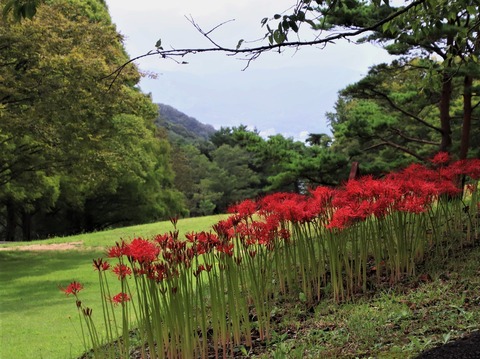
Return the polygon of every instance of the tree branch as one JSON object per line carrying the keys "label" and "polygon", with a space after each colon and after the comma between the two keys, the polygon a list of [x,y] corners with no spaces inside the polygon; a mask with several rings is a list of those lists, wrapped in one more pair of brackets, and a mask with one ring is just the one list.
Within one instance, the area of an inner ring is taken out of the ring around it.
{"label": "tree branch", "polygon": [[403,132],[399,129],[395,128],[391,128],[392,132],[393,131],[401,137],[408,141],[414,142],[431,145],[439,146],[441,144],[438,142],[425,140],[417,138],[410,137],[408,136]]}
{"label": "tree branch", "polygon": [[410,155],[423,162],[426,160],[413,152],[407,148],[405,147],[379,137],[383,142],[376,144],[364,149],[364,151],[368,151],[382,146],[389,146],[397,149]]}
{"label": "tree branch", "polygon": [[389,103],[391,107],[405,115],[426,126],[440,133],[442,133],[442,129],[433,125],[432,125],[416,115],[412,113],[411,113],[397,105],[388,95],[374,89],[370,89],[372,92],[378,95],[383,98]]}
{"label": "tree branch", "polygon": [[203,31],[193,20],[189,20],[195,27],[199,31],[215,46],[208,48],[189,48],[165,50],[161,48],[151,50],[144,54],[135,57],[126,62],[111,73],[105,76],[104,79],[113,77],[110,87],[111,87],[123,70],[130,64],[143,58],[157,55],[164,59],[172,59],[178,57],[183,57],[189,54],[221,52],[233,55],[245,54],[248,62],[247,67],[249,63],[259,57],[262,53],[285,48],[308,46],[325,45],[337,40],[352,38],[367,32],[375,30],[392,20],[407,12],[412,8],[422,4],[427,0],[416,0],[407,6],[397,11],[371,26],[354,31],[343,32],[310,41],[301,41],[283,42],[261,46],[248,48],[230,48],[219,45],[208,36],[213,31],[226,22],[220,24],[207,32]]}

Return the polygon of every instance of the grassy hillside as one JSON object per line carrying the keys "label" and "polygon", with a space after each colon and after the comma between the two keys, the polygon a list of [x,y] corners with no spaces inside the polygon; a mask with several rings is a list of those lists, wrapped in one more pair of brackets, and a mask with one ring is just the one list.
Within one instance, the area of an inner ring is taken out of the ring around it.
{"label": "grassy hillside", "polygon": [[[107,231],[61,238],[54,238],[42,241],[1,244],[0,248],[20,247],[35,244],[50,244],[70,242],[83,242],[77,249],[68,251],[24,251],[16,250],[0,251],[0,329],[1,333],[0,358],[18,359],[33,358],[60,359],[76,357],[83,351],[78,317],[74,298],[65,296],[58,288],[66,286],[74,280],[81,282],[86,287],[82,292],[82,301],[93,310],[93,317],[101,328],[101,301],[98,288],[98,273],[93,271],[92,260],[104,255],[104,248],[113,245],[122,238],[127,240],[139,236],[148,236],[173,230],[169,221],[123,228]],[[223,216],[181,219],[177,226],[181,233],[193,231],[207,230]],[[112,287],[112,292],[119,290]],[[117,281],[112,281],[114,286]]]}

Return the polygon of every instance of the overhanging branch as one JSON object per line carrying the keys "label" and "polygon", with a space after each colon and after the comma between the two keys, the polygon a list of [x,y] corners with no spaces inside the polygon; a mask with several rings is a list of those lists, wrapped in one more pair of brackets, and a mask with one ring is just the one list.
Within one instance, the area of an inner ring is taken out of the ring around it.
{"label": "overhanging branch", "polygon": [[212,40],[209,36],[209,33],[225,23],[222,23],[211,30],[207,32],[203,31],[193,20],[189,20],[195,27],[199,31],[213,44],[213,47],[203,48],[189,48],[177,49],[173,48],[168,50],[161,48],[151,50],[144,54],[135,57],[126,62],[111,73],[104,77],[104,79],[113,77],[111,84],[112,85],[124,69],[130,64],[146,57],[155,56],[159,56],[164,59],[182,58],[189,54],[210,53],[218,52],[225,53],[229,55],[240,55],[244,54],[248,63],[257,58],[263,53],[286,48],[323,45],[330,43],[336,40],[347,39],[352,38],[367,32],[375,30],[392,20],[404,14],[414,7],[423,4],[427,0],[416,0],[407,6],[397,11],[371,26],[354,31],[348,31],[330,35],[323,38],[317,38],[311,41],[301,41],[283,42],[248,48],[233,48],[221,46]]}
{"label": "overhanging branch", "polygon": [[386,146],[393,147],[414,157],[420,161],[424,162],[425,159],[415,153],[409,149],[403,146],[397,144],[393,142],[387,140],[383,138],[379,137],[382,141],[382,142],[376,144],[363,149],[364,151],[368,151],[379,147]]}

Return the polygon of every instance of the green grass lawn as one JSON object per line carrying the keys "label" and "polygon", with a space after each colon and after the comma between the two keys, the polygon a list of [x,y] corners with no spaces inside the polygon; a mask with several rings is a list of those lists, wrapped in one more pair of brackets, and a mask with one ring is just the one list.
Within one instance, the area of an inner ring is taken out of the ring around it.
{"label": "green grass lawn", "polygon": [[[136,236],[150,236],[172,230],[172,224],[167,221],[156,223],[130,227],[95,233],[33,242],[35,244],[47,244],[82,241],[83,245],[79,249],[71,251],[0,251],[0,328],[1,332],[0,359],[25,359],[36,358],[54,359],[77,357],[83,350],[78,316],[74,298],[65,296],[58,287],[67,285],[74,280],[80,281],[86,287],[80,294],[84,304],[93,308],[93,317],[101,324],[101,300],[98,293],[98,273],[92,269],[92,259],[103,256],[104,252],[102,248],[114,245],[121,238],[130,239]],[[209,216],[211,217],[193,218],[179,220],[177,227],[181,233],[204,230],[209,230],[212,225],[225,216]],[[32,242],[17,243],[0,245],[1,247],[31,245]],[[112,280],[112,285],[118,281]]]}
{"label": "green grass lawn", "polygon": [[101,252],[67,251],[62,252],[58,251],[31,252],[27,251],[1,251],[0,256],[1,267],[0,272],[0,295],[1,337],[0,358],[70,358],[82,351],[81,336],[75,331],[79,329],[79,323],[74,299],[68,298],[59,290],[58,286],[65,286],[73,280],[80,280],[85,286],[85,290],[81,293],[85,303],[92,303],[92,307],[101,308],[97,288],[97,274],[92,269],[91,263],[92,259],[102,254]]}

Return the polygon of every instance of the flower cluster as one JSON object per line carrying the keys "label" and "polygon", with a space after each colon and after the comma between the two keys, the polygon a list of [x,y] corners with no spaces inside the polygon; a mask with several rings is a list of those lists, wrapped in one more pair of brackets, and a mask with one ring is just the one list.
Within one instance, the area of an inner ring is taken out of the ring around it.
{"label": "flower cluster", "polygon": [[[130,307],[144,327],[156,332],[147,334],[143,341],[156,340],[148,343],[160,357],[207,357],[208,345],[204,338],[211,337],[218,358],[220,346],[224,354],[243,340],[251,342],[250,312],[256,312],[256,328],[261,339],[268,338],[272,299],[279,293],[302,292],[309,303],[322,297],[327,289],[337,301],[351,298],[360,291],[367,292],[367,275],[390,279],[392,283],[415,272],[415,267],[435,245],[442,246],[454,225],[463,235],[478,238],[479,220],[478,181],[480,177],[480,159],[453,162],[446,152],[433,157],[428,166],[415,164],[379,179],[368,176],[346,182],[339,188],[320,187],[309,189],[306,194],[275,193],[256,200],[246,200],[229,208],[230,216],[214,225],[211,231],[189,232],[181,239],[176,226],[179,218],[170,218],[175,230],[149,238],[136,237],[129,241],[122,240],[107,250],[110,262],[100,258],[93,260],[93,268],[97,271],[102,282],[108,273],[114,274],[121,282],[121,292],[112,296],[106,284],[102,295],[111,307],[121,305],[123,338],[126,344],[124,356],[128,356],[128,326]],[[92,310],[83,307],[76,296],[84,286],[75,281],[61,291],[75,296],[84,316],[90,319]],[[463,190],[458,184],[464,175],[477,182],[466,185],[466,197],[460,198]],[[114,318],[114,309],[106,309],[106,326]],[[135,282],[136,294],[129,286]],[[110,338],[119,336],[112,332]]]}
{"label": "flower cluster", "polygon": [[59,288],[68,296],[71,294],[75,296],[77,296],[77,295],[84,287],[83,285],[76,281],[72,281],[66,288]]}

